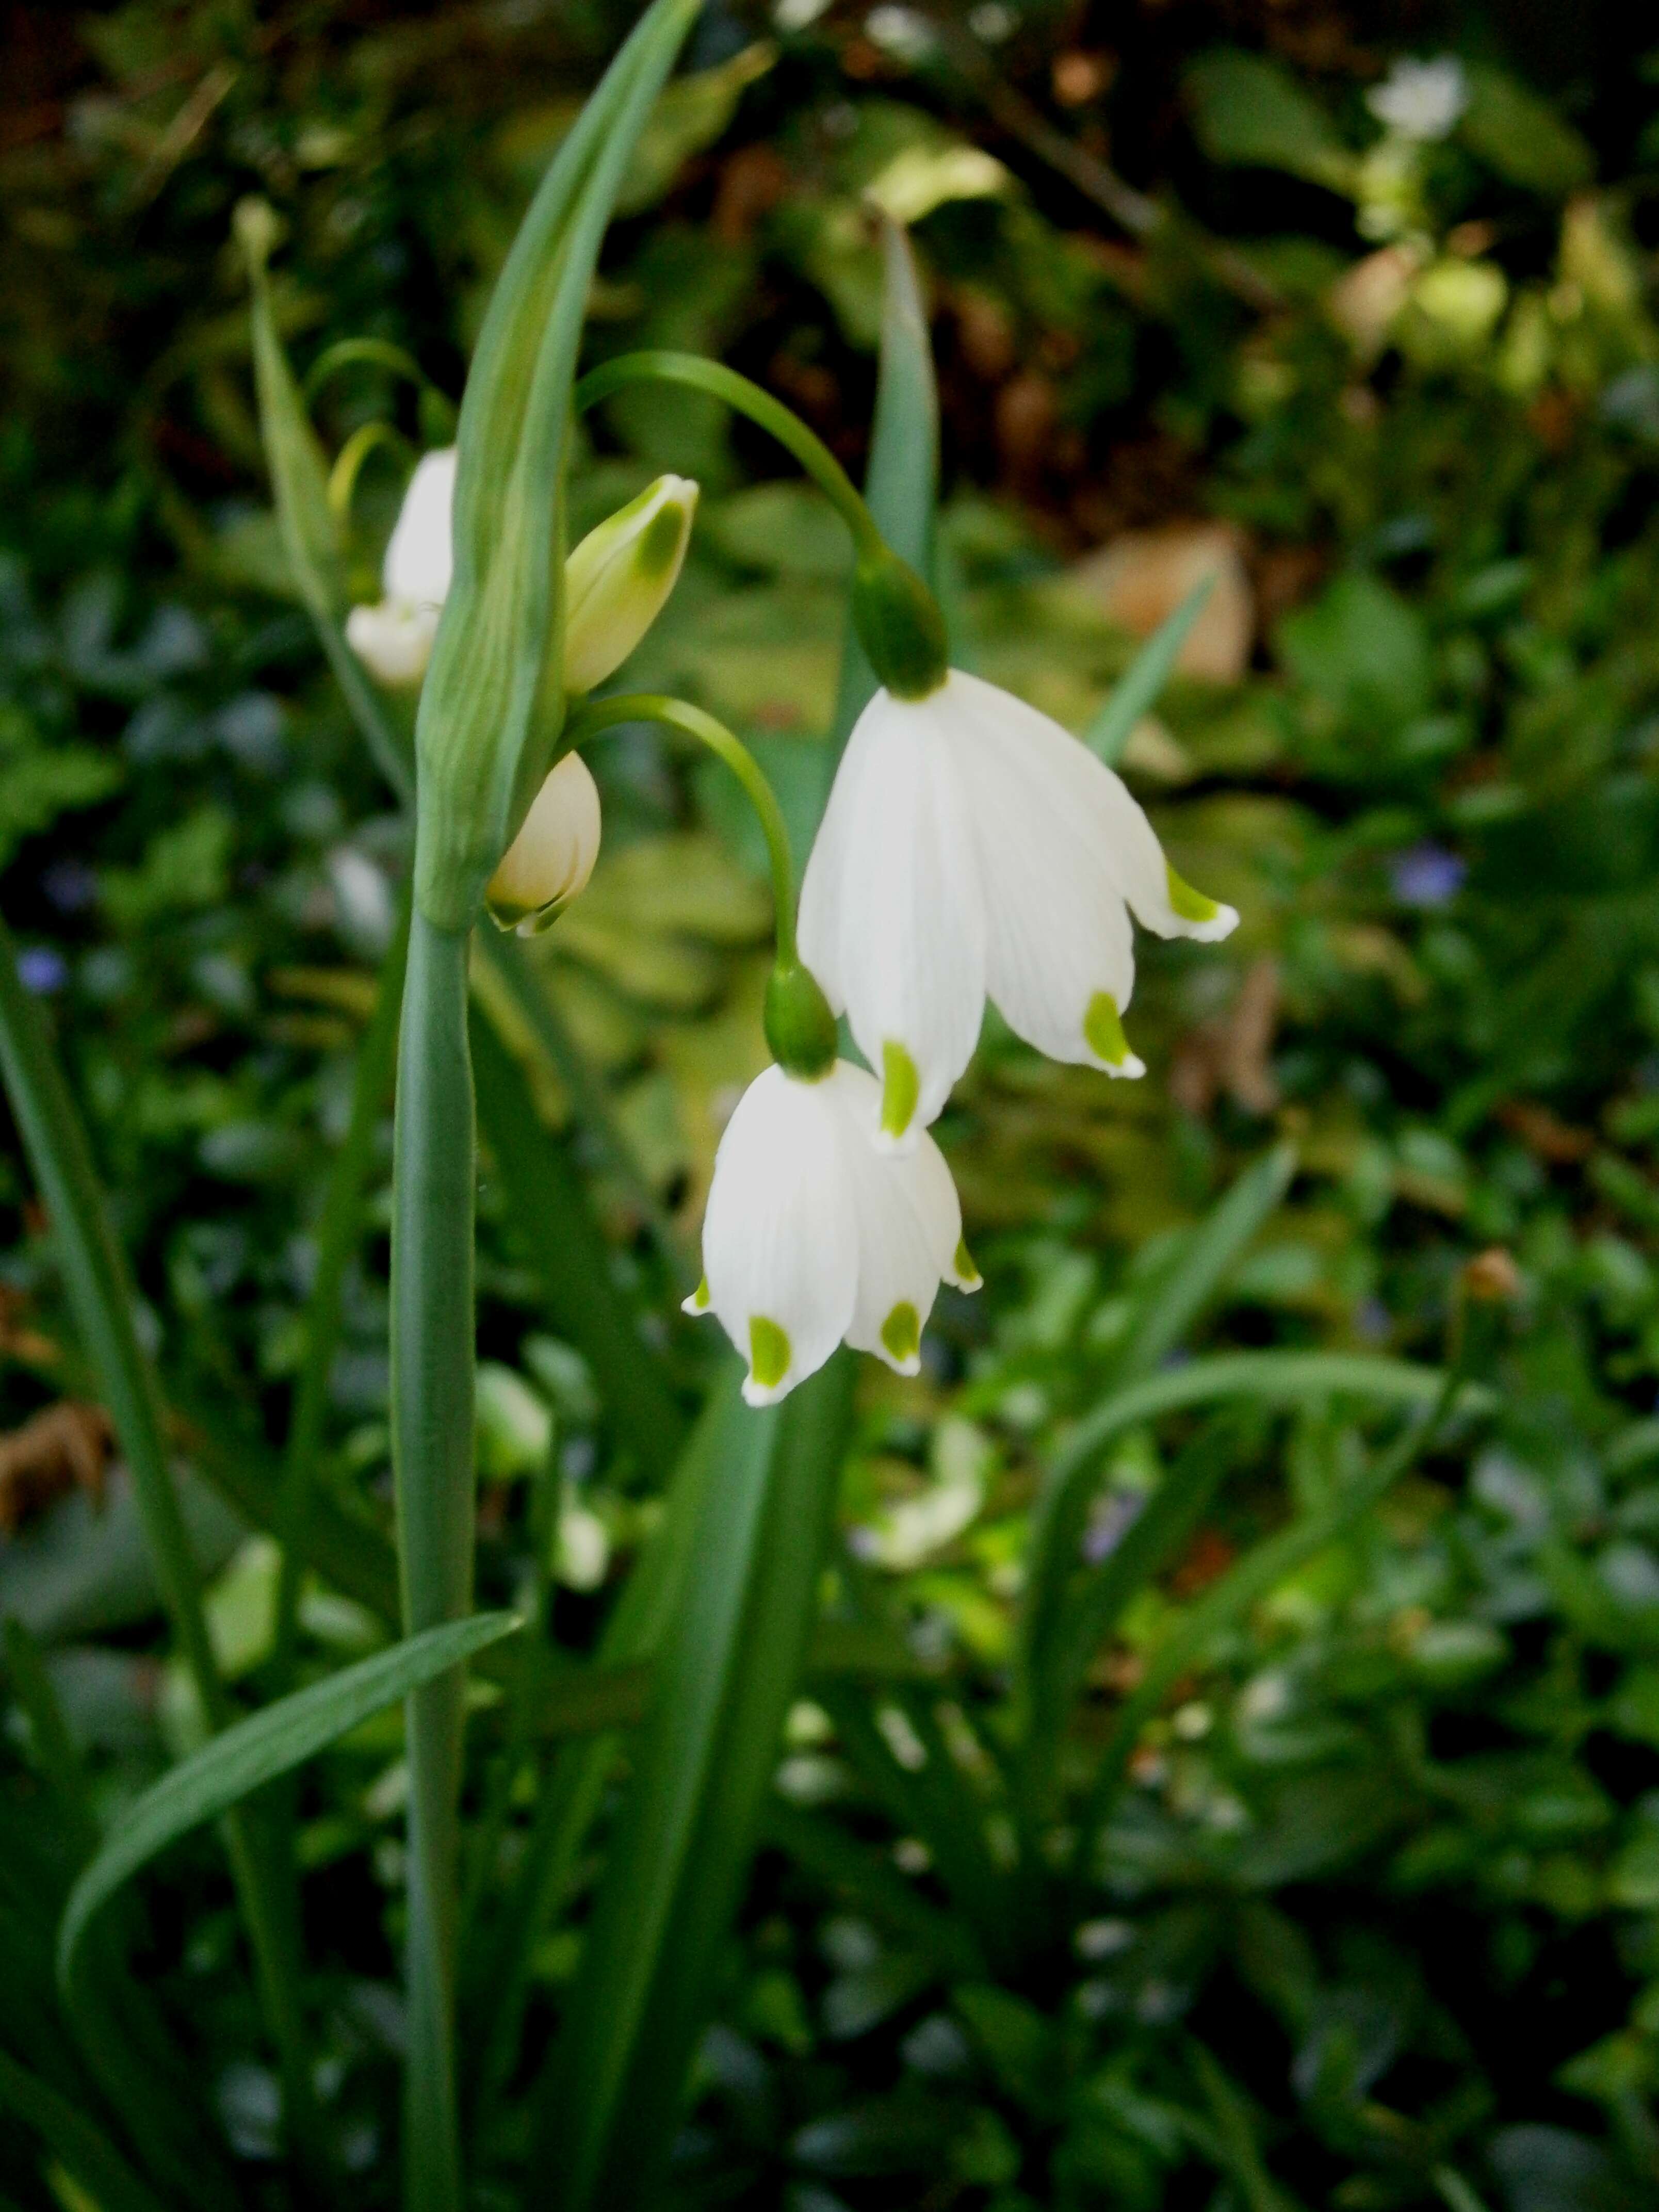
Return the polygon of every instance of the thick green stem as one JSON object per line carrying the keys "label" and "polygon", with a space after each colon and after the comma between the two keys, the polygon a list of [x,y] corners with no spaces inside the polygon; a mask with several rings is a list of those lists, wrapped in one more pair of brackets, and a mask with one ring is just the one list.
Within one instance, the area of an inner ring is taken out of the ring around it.
{"label": "thick green stem", "polygon": [[[471,1606],[473,1538],[475,1131],[467,1029],[469,932],[441,930],[417,909],[411,926],[398,1074],[392,1268],[392,1390],[393,1460],[404,1629],[410,1633],[463,1616]],[[461,2199],[453,2045],[456,1909],[465,1682],[459,1668],[410,1696],[407,1708],[410,1784],[407,1882],[408,2063],[405,2077],[404,2201],[407,2212],[458,2212]]]}
{"label": "thick green stem", "polygon": [[602,363],[576,384],[573,402],[577,412],[585,411],[631,384],[649,381],[676,383],[714,396],[765,430],[789,452],[835,507],[848,527],[860,556],[884,554],[886,545],[865,501],[831,453],[797,416],[762,387],[718,362],[670,350],[641,350]]}
{"label": "thick green stem", "polygon": [[567,726],[566,743],[572,749],[605,730],[631,722],[654,721],[691,736],[724,762],[738,779],[755,809],[768,846],[775,896],[777,962],[781,968],[796,966],[794,879],[787,830],[773,787],[749,750],[730,730],[701,708],[664,695],[620,695],[587,702],[576,711]]}

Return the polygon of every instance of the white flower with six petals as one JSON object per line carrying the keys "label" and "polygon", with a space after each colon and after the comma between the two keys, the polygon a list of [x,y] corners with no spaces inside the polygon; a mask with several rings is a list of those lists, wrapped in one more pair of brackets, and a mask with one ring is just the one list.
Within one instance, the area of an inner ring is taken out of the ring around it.
{"label": "white flower with six petals", "polygon": [[942,1154],[926,1133],[903,1158],[878,1152],[874,1140],[881,1097],[868,1072],[837,1060],[820,1078],[802,1079],[774,1064],[749,1085],[719,1145],[703,1230],[704,1279],[685,1310],[715,1315],[750,1366],[742,1390],[750,1405],[772,1404],[823,1364],[841,1340],[877,1355],[902,1375],[919,1371],[921,1337],[941,1280],[973,1291],[981,1280],[963,1241],[959,1200]]}
{"label": "white flower with six petals", "polygon": [[937,1116],[975,1048],[988,994],[1016,1033],[1049,1057],[1130,1077],[1144,1073],[1121,1030],[1134,977],[1130,914],[1158,936],[1220,939],[1237,925],[1237,912],[1197,893],[1170,868],[1146,815],[1118,777],[1060,725],[988,682],[952,670],[934,691],[909,701],[878,690],[852,732],[804,878],[799,928],[801,956],[882,1080],[879,1141],[902,1148]]}

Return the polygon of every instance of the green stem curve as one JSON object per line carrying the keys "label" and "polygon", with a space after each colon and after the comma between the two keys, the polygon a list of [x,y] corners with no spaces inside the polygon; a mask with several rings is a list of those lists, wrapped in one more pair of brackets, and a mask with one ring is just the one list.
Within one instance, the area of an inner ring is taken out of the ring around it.
{"label": "green stem curve", "polygon": [[702,744],[733,771],[754,807],[767,842],[774,887],[777,961],[781,969],[798,966],[795,937],[795,885],[788,833],[779,803],[769,781],[747,747],[727,727],[702,708],[662,694],[617,695],[586,703],[573,714],[564,735],[570,750],[607,730],[630,722],[653,721],[686,734]]}
{"label": "green stem curve", "polygon": [[864,499],[827,447],[792,411],[759,386],[723,364],[693,355],[665,349],[645,349],[624,355],[599,365],[577,384],[573,397],[576,412],[584,412],[629,385],[648,381],[675,383],[714,396],[762,428],[787,450],[832,503],[849,529],[860,557],[886,553],[885,542]]}

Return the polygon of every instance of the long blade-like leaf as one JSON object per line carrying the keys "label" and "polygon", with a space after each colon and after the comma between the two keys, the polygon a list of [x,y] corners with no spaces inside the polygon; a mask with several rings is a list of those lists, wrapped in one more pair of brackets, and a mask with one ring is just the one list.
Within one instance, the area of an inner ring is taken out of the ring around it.
{"label": "long blade-like leaf", "polygon": [[1181,649],[1208,598],[1215,580],[1212,574],[1202,579],[1146,643],[1082,737],[1084,741],[1108,767],[1116,768],[1135,725],[1149,712],[1170,678]]}
{"label": "long blade-like leaf", "polygon": [[295,1768],[374,1713],[520,1627],[517,1615],[500,1612],[442,1625],[306,1687],[232,1726],[168,1772],[125,1814],[71,1889],[58,1931],[58,1961],[60,1983],[67,1991],[73,1982],[82,1940],[96,1912],[133,1875],[190,1830],[223,1814],[263,1785]]}
{"label": "long blade-like leaf", "polygon": [[[49,1044],[39,1006],[21,984],[9,935],[0,921],[0,1071],[47,1211],[73,1316],[131,1470],[154,1571],[209,1724],[222,1727],[230,1709],[208,1636],[200,1581],[163,1437],[160,1389],[134,1328],[134,1293],[111,1224],[82,1123]],[[227,1839],[237,1889],[253,1946],[261,2001],[276,2044],[297,2146],[308,2169],[317,2168],[317,2135],[291,1924],[283,1911],[283,1889],[263,1832],[235,1815],[227,1827]],[[148,2127],[149,2115],[126,2107],[136,2131]]]}
{"label": "long blade-like leaf", "polygon": [[[1172,1261],[1139,1291],[1128,1329],[1109,1370],[1109,1382],[1117,1389],[1148,1374],[1179,1344],[1282,1199],[1295,1168],[1294,1149],[1279,1145],[1249,1168],[1178,1248]],[[1060,1686],[1046,1678],[1061,1598],[1073,1577],[1090,1494],[1087,1485],[1055,1482],[1043,1490],[1034,1517],[1029,1574],[1021,1620],[1022,1705],[1027,1735],[1056,1735],[1064,1717],[1055,1705]]]}
{"label": "long blade-like leaf", "polygon": [[552,2182],[560,2211],[654,2202],[718,1964],[770,1785],[784,1715],[804,1660],[850,1407],[853,1358],[843,1352],[779,1408],[753,1413],[732,1392],[714,1443],[696,1553],[699,1563],[661,1657],[661,1688],[624,1820],[615,1838],[542,2111],[539,2148],[530,2166],[538,2204]]}
{"label": "long blade-like leaf", "polygon": [[104,2134],[74,2103],[0,2050],[0,2104],[38,2137],[103,2212],[169,2212],[169,2207],[149,2188]]}

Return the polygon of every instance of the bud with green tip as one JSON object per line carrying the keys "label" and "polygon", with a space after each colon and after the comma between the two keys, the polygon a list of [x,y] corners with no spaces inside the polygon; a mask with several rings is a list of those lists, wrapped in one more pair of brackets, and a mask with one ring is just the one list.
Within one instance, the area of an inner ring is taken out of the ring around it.
{"label": "bud with green tip", "polygon": [[486,904],[498,927],[527,937],[543,933],[585,888],[592,873],[599,848],[601,822],[599,795],[592,775],[578,753],[565,754],[546,777],[513,843],[487,886]]}
{"label": "bud with green tip", "polygon": [[584,538],[569,556],[565,567],[566,615],[563,681],[567,693],[585,694],[611,674],[635,647],[660,612],[678,579],[684,559],[698,497],[698,485],[692,480],[665,474]]}

